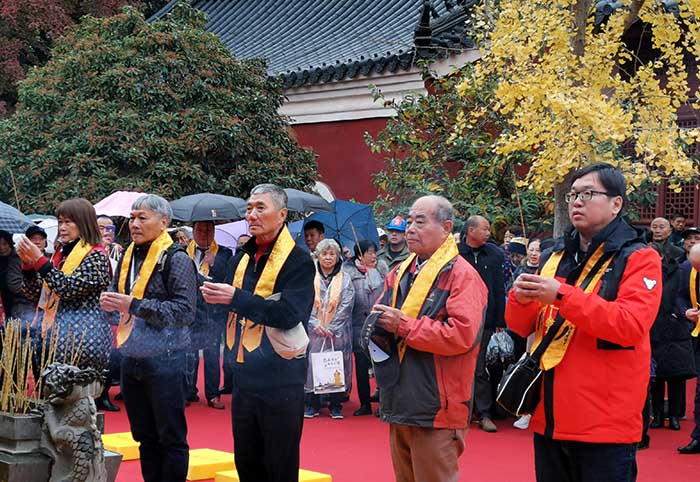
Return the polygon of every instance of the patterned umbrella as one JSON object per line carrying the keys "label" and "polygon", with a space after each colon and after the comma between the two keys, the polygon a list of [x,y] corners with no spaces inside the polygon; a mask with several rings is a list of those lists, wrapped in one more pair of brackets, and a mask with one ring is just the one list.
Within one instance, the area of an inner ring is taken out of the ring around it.
{"label": "patterned umbrella", "polygon": [[13,233],[23,233],[32,223],[25,215],[15,208],[7,204],[0,202],[0,230],[4,230]]}

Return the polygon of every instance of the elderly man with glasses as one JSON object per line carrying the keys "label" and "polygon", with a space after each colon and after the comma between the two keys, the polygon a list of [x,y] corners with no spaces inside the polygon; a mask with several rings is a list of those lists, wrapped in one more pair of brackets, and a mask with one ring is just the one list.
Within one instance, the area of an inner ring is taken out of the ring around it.
{"label": "elderly man with glasses", "polygon": [[534,350],[554,322],[563,323],[541,358],[542,377],[541,398],[529,425],[534,430],[535,464],[537,482],[553,482],[562,480],[628,482],[636,480],[636,448],[642,434],[642,409],[646,400],[650,369],[650,329],[658,311],[662,292],[661,261],[659,255],[645,244],[641,233],[626,223],[621,215],[626,202],[626,182],[621,172],[608,164],[593,164],[574,173],[571,190],[566,196],[571,227],[541,258],[539,274],[523,274],[515,281],[506,306],[506,318],[509,328],[525,338],[535,332]]}

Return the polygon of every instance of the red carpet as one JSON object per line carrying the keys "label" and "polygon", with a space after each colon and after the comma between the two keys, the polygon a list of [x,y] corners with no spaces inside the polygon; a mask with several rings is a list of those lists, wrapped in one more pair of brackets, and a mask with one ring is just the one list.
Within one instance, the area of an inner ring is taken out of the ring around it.
{"label": "red carpet", "polygon": [[[306,420],[302,437],[301,468],[332,474],[334,482],[388,482],[394,480],[388,448],[388,426],[372,416],[352,417],[352,412],[359,406],[355,395],[344,407],[345,420],[332,420],[324,410],[318,418]],[[467,447],[460,460],[461,481],[516,482],[534,482],[532,433],[512,428],[513,419],[496,422],[500,432],[488,435],[473,424],[467,436]],[[638,452],[639,482],[679,482],[697,480],[700,469],[700,455],[679,455],[675,448],[687,444],[693,426],[692,417],[695,382],[690,380],[687,387],[689,419],[681,422],[682,428],[680,432],[663,429],[650,430],[652,448]],[[196,403],[187,409],[189,428],[188,440],[191,448],[208,448],[231,451],[233,447],[230,420],[230,396],[223,396],[227,409],[223,411],[208,408],[204,402]],[[122,402],[115,402],[122,407],[122,412],[106,415],[106,433],[130,431]],[[117,478],[117,482],[134,482],[142,480],[138,461],[123,462]],[[118,391],[114,387],[112,395]]]}

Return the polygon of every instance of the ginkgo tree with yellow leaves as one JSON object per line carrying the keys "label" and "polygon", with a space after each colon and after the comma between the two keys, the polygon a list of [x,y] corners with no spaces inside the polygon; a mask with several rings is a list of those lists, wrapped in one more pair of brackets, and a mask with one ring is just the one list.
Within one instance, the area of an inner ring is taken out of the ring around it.
{"label": "ginkgo tree with yellow leaves", "polygon": [[[556,235],[561,234],[567,221],[564,197],[568,178],[575,169],[594,162],[610,162],[624,170],[631,190],[645,182],[667,180],[671,189],[696,176],[696,162],[687,154],[688,146],[697,141],[698,131],[678,127],[678,109],[696,109],[691,85],[698,80],[689,78],[688,63],[697,63],[700,53],[700,0],[673,1],[647,0],[610,1],[574,0],[486,0],[479,8],[472,27],[483,33],[482,56],[474,72],[457,87],[458,92],[468,94],[476,81],[497,79],[493,106],[466,112],[459,116],[455,132],[457,137],[462,135],[493,107],[507,119],[507,128],[502,130],[492,146],[495,152],[503,156],[523,152],[530,154],[530,169],[522,183],[538,193],[554,193],[556,203],[554,229]],[[635,36],[628,33],[634,28],[643,34]]]}

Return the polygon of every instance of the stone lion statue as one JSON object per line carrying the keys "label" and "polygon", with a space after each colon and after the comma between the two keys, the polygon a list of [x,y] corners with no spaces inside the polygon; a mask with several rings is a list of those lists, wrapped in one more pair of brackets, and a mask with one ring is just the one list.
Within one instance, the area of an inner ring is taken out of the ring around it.
{"label": "stone lion statue", "polygon": [[43,397],[46,401],[43,407],[43,427],[42,446],[53,460],[50,482],[107,482],[107,472],[105,467],[104,452],[100,433],[96,423],[96,409],[93,398],[102,392],[103,376],[92,368],[82,370],[74,366],[60,363],[52,363],[42,372],[43,386]]}

